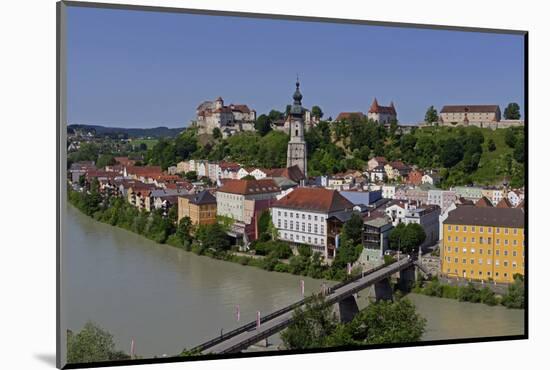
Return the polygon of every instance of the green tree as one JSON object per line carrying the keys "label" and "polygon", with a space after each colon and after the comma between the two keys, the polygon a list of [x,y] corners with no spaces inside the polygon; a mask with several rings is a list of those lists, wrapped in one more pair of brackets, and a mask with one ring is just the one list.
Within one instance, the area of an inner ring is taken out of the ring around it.
{"label": "green tree", "polygon": [[322,118],[324,114],[322,110],[319,106],[316,105],[312,107],[311,112],[312,116],[317,118],[320,119]]}
{"label": "green tree", "polygon": [[75,334],[67,330],[67,363],[81,363],[105,361],[115,360],[130,359],[128,355],[116,350],[112,335],[95,324],[91,322],[87,322],[79,333]]}
{"label": "green tree", "polygon": [[505,144],[511,148],[515,148],[516,142],[517,142],[517,138],[513,129],[511,128],[507,128],[505,134]]}
{"label": "green tree", "polygon": [[426,235],[424,230],[421,225],[414,223],[406,224],[400,223],[391,231],[389,236],[390,246],[393,250],[399,249],[403,253],[411,253],[417,250],[420,245],[425,241]]}
{"label": "green tree", "polygon": [[100,154],[98,158],[96,164],[97,168],[103,168],[106,166],[114,165],[116,162],[113,155],[109,154]]}
{"label": "green tree", "polygon": [[378,344],[414,342],[420,340],[425,330],[426,320],[417,313],[414,304],[407,299],[400,299],[394,302],[384,300],[370,304],[356,316],[346,330],[351,334],[347,337],[353,338],[354,344]]}
{"label": "green tree", "polygon": [[139,148],[140,151],[147,151],[148,148],[146,143],[142,142],[143,143],[140,143],[138,148]]}
{"label": "green tree", "polygon": [[514,279],[514,283],[509,285],[507,293],[503,296],[502,300],[502,304],[508,308],[524,308],[525,303],[525,299],[524,286],[523,276],[518,274]]}
{"label": "green tree", "polygon": [[513,155],[515,160],[520,163],[523,163],[525,159],[525,148],[524,135],[520,136],[515,145]]}
{"label": "green tree", "polygon": [[326,305],[323,298],[316,296],[311,296],[309,301],[304,308],[298,308],[293,313],[293,321],[286,330],[281,333],[281,338],[287,349],[296,349],[319,348],[325,347],[325,341],[328,336],[333,333],[337,326],[337,323],[332,313],[332,308],[328,305]]}
{"label": "green tree", "polygon": [[202,225],[197,228],[196,234],[196,238],[200,243],[202,248],[206,250],[224,251],[229,249],[230,245],[229,237],[227,236],[226,231],[224,227],[218,223],[216,223],[209,225]]}
{"label": "green tree", "polygon": [[493,139],[491,138],[490,138],[487,145],[488,149],[490,152],[494,152],[496,149],[496,145]]}
{"label": "green tree", "polygon": [[513,102],[508,104],[504,111],[504,118],[510,120],[519,120],[521,116],[520,113],[520,108],[518,104]]}
{"label": "green tree", "polygon": [[271,110],[268,115],[269,118],[271,122],[273,122],[279,120],[284,119],[284,115],[282,112],[275,110]]}
{"label": "green tree", "polygon": [[271,132],[271,124],[272,122],[269,116],[262,114],[256,119],[255,126],[256,131],[262,136],[265,136],[270,130]]}
{"label": "green tree", "polygon": [[444,167],[451,168],[462,160],[464,152],[462,145],[458,140],[452,137],[449,137],[441,142],[440,152],[440,156],[442,163]]}
{"label": "green tree", "polygon": [[222,138],[222,134],[220,129],[217,127],[215,127],[212,132],[214,140],[215,139],[220,139]]}
{"label": "green tree", "polygon": [[189,216],[186,216],[179,220],[178,225],[176,230],[176,234],[179,239],[181,243],[190,242],[191,240],[191,234],[193,230],[193,226],[192,221]]}
{"label": "green tree", "polygon": [[428,124],[433,124],[437,122],[438,122],[438,113],[432,104],[427,110],[425,116],[425,122]]}
{"label": "green tree", "polygon": [[363,225],[363,220],[361,216],[358,212],[353,212],[350,218],[344,225],[342,228],[341,239],[342,243],[349,243],[354,246],[362,243]]}

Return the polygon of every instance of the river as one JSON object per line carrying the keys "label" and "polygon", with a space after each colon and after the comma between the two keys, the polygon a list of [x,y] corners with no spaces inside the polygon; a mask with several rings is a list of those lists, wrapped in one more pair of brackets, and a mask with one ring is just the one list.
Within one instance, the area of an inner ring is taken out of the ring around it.
{"label": "river", "polygon": [[[167,245],[161,245],[128,231],[97,222],[68,205],[66,215],[66,242],[62,258],[63,274],[62,295],[63,329],[80,330],[86,321],[91,320],[113,334],[118,348],[129,353],[131,339],[135,340],[135,352],[142,357],[173,355],[220,334],[221,329],[226,332],[244,323],[255,320],[257,311],[263,315],[301,299],[300,280],[305,280],[305,294],[319,291],[323,281],[249,267],[196,255]],[[523,330],[523,311],[410,294],[409,298],[417,305],[418,312],[428,320],[425,340],[521,334]],[[240,305],[240,323],[236,319],[236,305]]]}

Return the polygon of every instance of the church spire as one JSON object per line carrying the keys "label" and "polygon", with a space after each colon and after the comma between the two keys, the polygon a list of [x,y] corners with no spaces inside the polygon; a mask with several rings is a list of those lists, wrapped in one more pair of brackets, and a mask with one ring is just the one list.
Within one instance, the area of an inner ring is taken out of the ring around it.
{"label": "church spire", "polygon": [[302,98],[303,97],[299,89],[300,85],[300,83],[297,75],[296,84],[296,89],[293,95],[293,99],[294,101],[290,111],[291,115],[295,117],[301,117],[303,114],[303,109],[301,104]]}

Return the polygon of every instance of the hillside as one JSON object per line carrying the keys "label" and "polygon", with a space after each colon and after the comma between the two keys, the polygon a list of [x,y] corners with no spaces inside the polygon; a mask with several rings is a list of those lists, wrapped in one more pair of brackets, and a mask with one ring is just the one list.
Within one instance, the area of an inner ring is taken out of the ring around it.
{"label": "hillside", "polygon": [[127,135],[129,138],[146,137],[156,138],[167,137],[171,138],[176,136],[186,129],[184,128],[174,128],[162,127],[148,128],[130,128],[108,127],[97,125],[91,125],[73,124],[68,126],[68,128],[90,132],[88,131],[95,132],[96,135],[109,135],[118,134]]}

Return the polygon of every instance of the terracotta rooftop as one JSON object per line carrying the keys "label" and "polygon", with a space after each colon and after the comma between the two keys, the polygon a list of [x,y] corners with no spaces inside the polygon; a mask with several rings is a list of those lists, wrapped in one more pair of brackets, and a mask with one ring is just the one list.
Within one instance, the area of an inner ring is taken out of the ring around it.
{"label": "terracotta rooftop", "polygon": [[335,120],[336,121],[338,121],[349,120],[353,118],[360,119],[364,119],[365,117],[364,113],[360,112],[343,112],[339,113]]}
{"label": "terracotta rooftop", "polygon": [[500,109],[498,105],[446,105],[442,108],[440,113],[463,113],[467,112],[472,113],[486,113],[488,112],[493,113]]}
{"label": "terracotta rooftop", "polygon": [[272,179],[262,179],[258,180],[225,180],[222,186],[217,190],[221,192],[244,195],[258,194],[269,193],[275,193],[280,191],[280,189]]}
{"label": "terracotta rooftop", "polygon": [[476,207],[493,207],[491,201],[484,196],[482,196],[475,204]]}
{"label": "terracotta rooftop", "polygon": [[489,226],[500,227],[523,228],[525,217],[524,210],[521,208],[506,208],[462,206],[450,212],[448,217],[444,222],[444,224],[462,225],[468,225]]}
{"label": "terracotta rooftop", "polygon": [[273,207],[287,208],[292,209],[298,209],[308,211],[316,211],[326,213],[344,210],[347,209],[351,210],[354,205],[337,191],[323,188],[307,188],[297,188],[285,196],[274,203]]}
{"label": "terracotta rooftop", "polygon": [[376,98],[374,98],[374,100],[369,109],[368,113],[380,113],[391,114],[396,115],[396,111],[393,102],[390,103],[390,106],[383,106],[379,105]]}
{"label": "terracotta rooftop", "polygon": [[498,203],[496,206],[496,208],[512,208],[512,204],[510,202],[507,198],[502,198]]}

